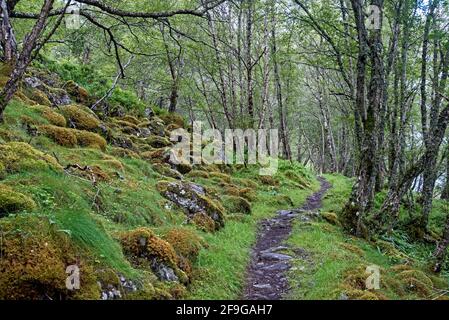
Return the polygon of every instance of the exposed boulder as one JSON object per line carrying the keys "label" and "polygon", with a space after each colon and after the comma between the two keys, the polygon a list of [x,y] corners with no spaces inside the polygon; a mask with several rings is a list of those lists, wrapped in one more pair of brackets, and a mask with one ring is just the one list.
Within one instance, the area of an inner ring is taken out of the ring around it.
{"label": "exposed boulder", "polygon": [[203,213],[210,217],[214,221],[216,230],[224,226],[224,210],[221,205],[221,204],[207,196],[205,188],[197,184],[186,182],[178,182],[160,181],[157,185],[159,192],[165,197],[175,203],[185,211],[187,215],[191,218],[198,213]]}

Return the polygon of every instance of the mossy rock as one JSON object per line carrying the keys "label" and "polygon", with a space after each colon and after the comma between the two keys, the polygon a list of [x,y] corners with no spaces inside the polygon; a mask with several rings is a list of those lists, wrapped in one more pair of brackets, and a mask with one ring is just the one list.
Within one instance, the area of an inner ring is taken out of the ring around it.
{"label": "mossy rock", "polygon": [[110,154],[114,156],[124,158],[139,159],[141,158],[139,154],[133,150],[119,147],[114,147],[110,149]]}
{"label": "mossy rock", "polygon": [[44,92],[36,88],[30,90],[29,94],[26,95],[26,96],[37,104],[47,106],[49,107],[52,106],[52,103]]}
{"label": "mossy rock", "polygon": [[140,120],[133,116],[130,115],[126,115],[120,118],[121,120],[132,124],[138,128],[138,125],[141,123]]}
{"label": "mossy rock", "polygon": [[62,115],[55,111],[51,108],[47,106],[42,105],[39,105],[30,107],[34,110],[38,111],[42,116],[44,118],[51,124],[57,126],[62,127],[66,127],[67,123],[65,118]]}
{"label": "mossy rock", "polygon": [[162,148],[167,147],[172,145],[172,143],[167,138],[158,136],[152,136],[148,138],[147,137],[146,141],[149,145],[155,148]]}
{"label": "mossy rock", "polygon": [[219,172],[217,172],[213,171],[209,173],[210,178],[216,178],[216,180],[222,182],[226,183],[230,183],[231,181],[231,177],[229,175]]}
{"label": "mossy rock", "polygon": [[248,179],[235,179],[234,184],[237,185],[241,185],[245,187],[247,187],[256,190],[258,187],[258,183],[252,180]]}
{"label": "mossy rock", "polygon": [[157,188],[162,195],[176,204],[183,209],[188,216],[192,216],[197,213],[202,212],[209,216],[215,223],[216,228],[220,228],[224,226],[224,209],[220,203],[210,198],[206,192],[206,189],[197,184],[191,183],[186,183],[178,181],[158,181]]}
{"label": "mossy rock", "polygon": [[[161,280],[170,281],[176,281],[178,280],[184,283],[188,281],[186,274],[182,270],[178,268],[178,258],[176,252],[171,244],[155,235],[151,229],[142,227],[137,229],[122,233],[119,236],[125,255],[129,258],[134,266],[141,267],[149,267]],[[167,271],[163,273],[159,272],[162,270]],[[175,274],[168,275],[171,271]]]}
{"label": "mossy rock", "polygon": [[69,105],[61,107],[61,111],[67,120],[70,125],[76,129],[91,131],[98,129],[100,125],[100,121],[93,112],[88,109],[88,108],[76,105]]}
{"label": "mossy rock", "polygon": [[398,279],[404,284],[405,288],[409,291],[416,292],[419,296],[424,297],[428,297],[432,293],[433,285],[432,281],[423,271],[419,270],[406,270],[398,273]]}
{"label": "mossy rock", "polygon": [[[100,291],[93,267],[89,264],[90,258],[80,255],[80,249],[74,247],[68,236],[61,232],[45,218],[25,216],[18,216],[14,219],[3,219],[0,223],[0,230],[2,230],[2,259],[0,259],[0,299],[15,300],[38,300],[49,299],[53,300],[82,299],[100,299]],[[67,277],[66,268],[71,265],[77,265],[81,272],[80,283],[80,289],[71,291],[66,288],[66,281]]]}
{"label": "mossy rock", "polygon": [[153,169],[160,174],[166,177],[168,177],[180,180],[183,178],[182,174],[178,171],[173,169],[167,164],[156,163],[152,165],[152,167]]}
{"label": "mossy rock", "polygon": [[99,149],[105,152],[107,143],[105,139],[99,135],[95,133],[87,131],[81,130],[74,130],[75,135],[77,139],[77,143],[79,146]]}
{"label": "mossy rock", "polygon": [[261,184],[272,186],[279,186],[279,180],[271,176],[258,176],[259,181],[263,183]]}
{"label": "mossy rock", "polygon": [[43,125],[38,127],[38,131],[50,138],[55,142],[60,145],[66,147],[75,147],[78,143],[76,135],[74,129],[64,128],[52,125]]}
{"label": "mossy rock", "polygon": [[193,262],[195,261],[198,255],[201,248],[203,248],[205,243],[203,239],[195,232],[189,228],[182,228],[178,227],[169,230],[162,238],[171,244],[178,255],[186,258]]}
{"label": "mossy rock", "polygon": [[7,185],[0,184],[0,218],[9,214],[24,211],[33,211],[36,207],[36,203],[29,197],[21,193],[15,191]]}
{"label": "mossy rock", "polygon": [[225,208],[228,213],[237,213],[250,214],[251,212],[251,204],[245,198],[236,196],[223,196],[222,199],[223,204]]}
{"label": "mossy rock", "polygon": [[73,147],[78,146],[99,149],[105,151],[107,143],[105,139],[99,135],[95,133],[83,130],[72,129],[59,127],[52,125],[45,125],[41,126],[38,126],[38,131],[42,133],[50,138],[58,144],[62,146],[69,147]]}
{"label": "mossy rock", "polygon": [[339,220],[337,214],[333,212],[324,212],[320,214],[320,215],[324,220],[333,225],[339,225]]}
{"label": "mossy rock", "polygon": [[40,151],[35,149],[29,144],[22,142],[10,142],[5,144],[0,144],[0,162],[6,172],[11,173],[34,170],[44,170],[49,168],[58,171],[62,171],[63,168],[59,165],[55,158]]}
{"label": "mossy rock", "polygon": [[206,179],[210,177],[208,172],[201,170],[191,170],[187,175],[187,177],[194,178],[202,178]]}
{"label": "mossy rock", "polygon": [[184,118],[180,115],[176,113],[168,113],[159,116],[162,121],[167,125],[174,125],[178,128],[183,128],[185,124]]}
{"label": "mossy rock", "polygon": [[157,163],[158,162],[160,163],[168,161],[169,155],[169,149],[167,148],[156,148],[158,149],[153,149],[149,151],[142,152],[141,155],[142,159],[148,160],[149,161],[153,163]]}
{"label": "mossy rock", "polygon": [[217,228],[214,220],[206,214],[203,212],[199,212],[197,213],[196,213],[192,216],[191,221],[201,230],[205,232],[214,232]]}
{"label": "mossy rock", "polygon": [[88,103],[89,99],[89,94],[87,90],[83,87],[79,85],[72,80],[69,80],[69,81],[65,83],[64,88],[71,97],[75,99],[76,102],[84,104]]}

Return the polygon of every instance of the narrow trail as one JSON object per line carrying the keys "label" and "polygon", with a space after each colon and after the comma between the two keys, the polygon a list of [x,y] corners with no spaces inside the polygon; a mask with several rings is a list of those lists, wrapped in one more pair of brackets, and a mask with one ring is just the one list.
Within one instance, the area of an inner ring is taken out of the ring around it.
{"label": "narrow trail", "polygon": [[247,276],[246,283],[243,295],[243,299],[254,300],[279,300],[289,291],[289,285],[287,277],[287,272],[291,267],[290,261],[293,257],[279,252],[288,248],[284,243],[291,233],[294,219],[308,220],[310,218],[303,213],[321,208],[321,200],[326,191],[331,187],[330,183],[321,177],[317,177],[321,185],[320,190],[309,196],[303,206],[299,209],[283,210],[278,211],[276,216],[269,219],[265,219],[260,222],[257,240],[252,250],[251,260],[247,270]]}

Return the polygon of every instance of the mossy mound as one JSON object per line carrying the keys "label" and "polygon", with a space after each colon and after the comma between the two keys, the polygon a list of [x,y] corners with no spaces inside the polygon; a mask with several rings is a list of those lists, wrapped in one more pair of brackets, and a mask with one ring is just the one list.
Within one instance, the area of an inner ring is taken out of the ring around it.
{"label": "mossy mound", "polygon": [[[46,106],[50,107],[52,104],[51,102],[47,96],[44,92],[36,88],[33,89],[28,91],[26,95],[26,97],[30,99],[36,103],[37,104]],[[18,96],[20,97],[23,101],[23,97]]]}
{"label": "mossy mound", "polygon": [[210,178],[216,178],[217,181],[226,183],[230,183],[231,181],[231,177],[229,175],[219,172],[218,172],[213,171],[209,173]]}
{"label": "mossy mound", "polygon": [[99,149],[105,151],[107,143],[105,139],[99,135],[95,133],[87,131],[67,128],[58,127],[53,125],[44,125],[37,127],[39,131],[49,137],[58,144],[62,146],[68,147],[72,147],[79,146]]}
{"label": "mossy mound", "polygon": [[271,176],[258,176],[259,181],[263,184],[265,185],[274,186],[279,186],[279,181],[278,179]]}
{"label": "mossy mound", "polygon": [[[20,299],[35,300],[50,299],[54,300],[69,299],[100,299],[100,292],[93,269],[85,260],[80,257],[80,251],[73,247],[69,238],[62,232],[58,232],[46,219],[27,216],[13,218],[0,221],[0,229],[2,233],[2,243],[0,265],[0,299]],[[80,289],[71,291],[66,288],[66,280],[68,276],[65,269],[71,265],[77,265],[80,271]]]}
{"label": "mossy mound", "polygon": [[54,158],[40,151],[35,149],[29,144],[21,142],[10,142],[5,144],[0,144],[0,162],[5,172],[12,173],[21,171],[38,170],[44,170],[50,168],[58,171],[62,171],[62,168]]}
{"label": "mossy mound", "polygon": [[251,204],[245,198],[236,196],[223,196],[222,199],[223,204],[225,208],[228,213],[237,213],[250,214],[251,212]]}
{"label": "mossy mound", "polygon": [[170,243],[156,236],[151,229],[142,227],[137,229],[122,233],[120,236],[120,240],[125,254],[131,261],[134,266],[141,268],[150,268],[161,280],[170,281],[180,281],[184,283],[188,281],[187,275],[183,271],[178,268],[178,258],[176,252]]}
{"label": "mossy mound", "polygon": [[309,182],[308,182],[306,178],[297,173],[292,170],[288,170],[284,172],[284,176],[288,179],[296,183],[298,185],[296,186],[303,189],[305,188],[309,188],[311,187]]}
{"label": "mossy mound", "polygon": [[88,103],[89,99],[89,94],[87,90],[73,81],[71,80],[70,80],[65,83],[64,88],[67,92],[76,102],[84,104]]}
{"label": "mossy mound", "polygon": [[204,245],[204,240],[200,237],[192,230],[188,228],[173,228],[168,231],[163,237],[167,242],[171,244],[178,255],[184,257],[188,259],[192,262],[197,258],[199,251]]}
{"label": "mossy mound", "polygon": [[88,108],[76,105],[66,105],[68,106],[61,107],[61,111],[67,120],[71,127],[73,127],[76,129],[92,131],[98,128],[100,124],[100,122],[93,112],[91,112]]}
{"label": "mossy mound", "polygon": [[148,138],[147,137],[146,141],[151,147],[158,148],[163,148],[172,145],[172,143],[167,138],[158,136],[152,136]]}
{"label": "mossy mound", "polygon": [[205,179],[209,178],[209,173],[205,171],[201,170],[191,170],[187,175],[187,177],[194,178],[205,178]]}
{"label": "mossy mound", "polygon": [[164,163],[165,164],[160,163],[156,163],[152,166],[155,171],[164,176],[167,177],[181,180],[182,178],[182,174],[178,171],[171,168],[170,167],[169,165]]}
{"label": "mossy mound", "polygon": [[433,283],[431,279],[423,272],[419,270],[406,270],[399,273],[398,277],[405,287],[406,290],[414,292],[422,297],[427,297],[431,294],[433,287]]}
{"label": "mossy mound", "polygon": [[55,111],[51,108],[47,106],[42,105],[39,105],[31,107],[32,109],[38,111],[42,116],[44,118],[51,124],[57,126],[61,127],[65,127],[67,124],[66,119],[62,115]]}
{"label": "mossy mound", "polygon": [[324,220],[333,225],[339,225],[339,220],[337,214],[333,212],[324,212],[320,214],[320,215]]}
{"label": "mossy mound", "polygon": [[168,148],[158,148],[150,151],[142,152],[141,155],[142,159],[149,160],[149,161],[154,163],[159,162],[159,163],[164,162],[166,161],[168,156],[169,156],[169,152]]}
{"label": "mossy mound", "polygon": [[24,211],[33,211],[36,207],[36,203],[29,197],[21,193],[15,191],[7,185],[0,184],[0,218],[9,214]]}
{"label": "mossy mound", "polygon": [[140,120],[133,116],[129,115],[126,115],[120,118],[122,121],[126,121],[128,123],[132,123],[133,125],[137,126],[141,123]]}
{"label": "mossy mound", "polygon": [[191,219],[192,223],[195,225],[201,230],[205,232],[214,232],[217,228],[214,220],[206,214],[203,212],[198,212],[193,215]]}
{"label": "mossy mound", "polygon": [[43,125],[38,127],[38,131],[50,138],[55,142],[60,145],[66,147],[73,147],[77,145],[78,141],[74,130],[72,129],[64,128],[52,125]]}
{"label": "mossy mound", "polygon": [[173,125],[172,128],[182,128],[185,126],[185,122],[183,117],[181,115],[174,113],[168,113],[159,116],[162,121],[167,125]]}

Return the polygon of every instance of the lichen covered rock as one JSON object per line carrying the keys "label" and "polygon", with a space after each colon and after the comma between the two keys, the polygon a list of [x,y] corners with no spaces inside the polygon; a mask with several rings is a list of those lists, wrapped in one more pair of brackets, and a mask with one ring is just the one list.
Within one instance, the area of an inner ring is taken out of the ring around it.
{"label": "lichen covered rock", "polygon": [[189,217],[194,217],[192,216],[198,213],[203,213],[210,217],[215,222],[215,228],[219,229],[224,226],[224,211],[222,205],[208,197],[204,188],[197,184],[186,182],[178,182],[160,181],[157,185],[159,192],[165,197],[175,203],[184,210]]}

